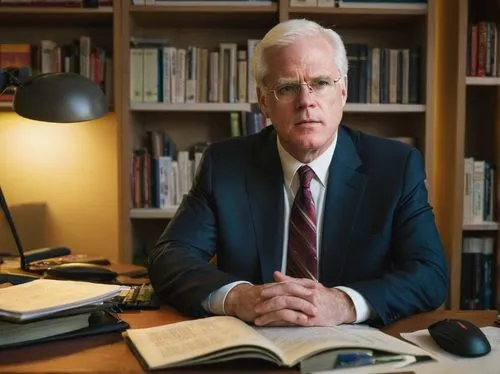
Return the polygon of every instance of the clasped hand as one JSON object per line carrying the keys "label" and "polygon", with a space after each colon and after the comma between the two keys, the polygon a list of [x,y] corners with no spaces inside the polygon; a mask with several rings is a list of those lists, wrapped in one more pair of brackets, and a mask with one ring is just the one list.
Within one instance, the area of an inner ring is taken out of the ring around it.
{"label": "clasped hand", "polygon": [[258,326],[283,326],[287,325],[310,326],[333,326],[354,321],[356,316],[352,301],[348,295],[338,289],[325,287],[320,283],[310,279],[300,279],[287,276],[280,272],[274,272],[275,282],[262,285],[241,284],[233,288],[226,297],[225,308],[227,314],[235,316],[247,322],[251,322]]}

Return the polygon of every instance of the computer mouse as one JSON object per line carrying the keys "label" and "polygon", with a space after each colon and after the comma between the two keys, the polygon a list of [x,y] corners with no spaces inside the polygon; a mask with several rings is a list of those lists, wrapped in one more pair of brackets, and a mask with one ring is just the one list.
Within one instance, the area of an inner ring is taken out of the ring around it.
{"label": "computer mouse", "polygon": [[429,334],[439,346],[446,351],[455,355],[463,357],[479,357],[487,354],[491,351],[491,347],[489,341],[480,328],[469,321],[461,319],[444,319],[434,323],[428,327]]}
{"label": "computer mouse", "polygon": [[87,263],[66,263],[49,267],[46,271],[46,275],[52,278],[58,279],[103,282],[108,282],[113,280],[117,277],[117,273],[108,268],[98,265]]}

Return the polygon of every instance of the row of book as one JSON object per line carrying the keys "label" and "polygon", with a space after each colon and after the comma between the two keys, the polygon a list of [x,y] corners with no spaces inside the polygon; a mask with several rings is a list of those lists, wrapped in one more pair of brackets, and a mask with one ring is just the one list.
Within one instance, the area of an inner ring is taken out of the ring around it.
{"label": "row of book", "polygon": [[[195,144],[191,150],[177,150],[173,141],[162,130],[146,131],[143,148],[134,150],[131,163],[131,200],[133,208],[152,208],[167,209],[180,204],[184,196],[189,192],[204,151],[209,143]],[[268,124],[258,109],[248,112],[229,112],[231,136],[249,135],[258,132]],[[392,139],[403,142],[410,145],[415,146],[415,139],[410,137],[393,137]],[[255,123],[245,128],[244,121]]]}
{"label": "row of book", "polygon": [[[113,84],[112,63],[112,59],[111,55],[107,49],[97,46],[92,46],[90,37],[86,36],[81,36],[74,40],[72,44],[63,45],[59,45],[54,41],[45,39],[40,41],[39,44],[19,43],[4,43],[0,44],[0,68],[29,68],[31,75],[35,76],[39,74],[63,72],[72,72],[80,74],[90,79],[102,87],[107,95],[109,102],[112,102],[112,90]],[[0,96],[0,101],[10,101],[13,97],[13,92],[8,92]]]}
{"label": "row of book", "polygon": [[493,221],[494,215],[494,209],[495,199],[494,194],[495,188],[494,179],[494,168],[491,163],[483,160],[477,160],[470,157],[464,159],[464,181],[463,218],[464,224],[478,224],[486,222]]}
{"label": "row of book", "polygon": [[154,102],[177,103],[212,102],[224,102],[228,103],[245,102],[257,102],[255,87],[251,69],[253,51],[259,40],[248,40],[245,49],[238,49],[237,43],[220,43],[219,49],[210,51],[206,48],[191,46],[184,48],[178,48],[170,46],[153,46],[136,45],[130,48],[130,102]]}
{"label": "row of book", "polygon": [[254,134],[259,132],[266,126],[270,124],[270,120],[266,119],[256,104],[251,104],[251,111],[245,112],[229,112],[230,122],[230,133],[232,137],[249,135]]}
{"label": "row of book", "polygon": [[497,47],[498,40],[496,23],[492,22],[481,21],[476,23],[469,24],[468,30],[467,51],[467,76],[487,76],[485,77],[500,76],[499,69],[497,62],[497,56],[498,52]]}
{"label": "row of book", "polygon": [[208,144],[195,144],[190,151],[177,149],[174,142],[160,130],[146,131],[146,137],[144,141],[144,147],[133,151],[131,163],[131,199],[133,208],[158,208],[165,209],[180,204],[183,198],[189,191],[204,150]]}
{"label": "row of book", "polygon": [[420,48],[393,49],[389,48],[374,47],[361,43],[346,43],[346,51],[349,65],[348,76],[348,102],[356,103],[411,104],[416,104],[420,102],[420,86],[421,74],[420,59],[421,55]]}
{"label": "row of book", "polygon": [[460,308],[466,310],[496,309],[496,307],[493,303],[493,277],[494,237],[463,237],[461,277],[460,295]]}

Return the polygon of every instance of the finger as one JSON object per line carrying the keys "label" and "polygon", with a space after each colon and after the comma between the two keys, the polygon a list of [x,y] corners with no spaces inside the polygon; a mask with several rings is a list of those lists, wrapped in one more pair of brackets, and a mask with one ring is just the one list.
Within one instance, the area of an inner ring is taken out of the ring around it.
{"label": "finger", "polygon": [[260,303],[255,306],[254,310],[256,313],[263,314],[270,313],[276,311],[287,309],[298,311],[311,316],[315,316],[317,312],[317,307],[305,299],[291,296],[280,296],[278,297],[274,297]]}
{"label": "finger", "polygon": [[274,278],[276,282],[288,282],[286,281],[299,283],[307,287],[313,287],[317,285],[317,281],[311,279],[305,278],[296,278],[285,275],[285,274],[278,271],[275,271],[273,275]]}
{"label": "finger", "polygon": [[254,324],[258,326],[278,326],[289,325],[310,326],[310,319],[305,314],[292,310],[285,309],[262,315],[255,319]]}
{"label": "finger", "polygon": [[287,295],[295,296],[304,298],[308,297],[312,294],[313,290],[295,282],[282,282],[278,283],[274,283],[270,285],[263,287],[260,293],[260,298],[268,298]]}

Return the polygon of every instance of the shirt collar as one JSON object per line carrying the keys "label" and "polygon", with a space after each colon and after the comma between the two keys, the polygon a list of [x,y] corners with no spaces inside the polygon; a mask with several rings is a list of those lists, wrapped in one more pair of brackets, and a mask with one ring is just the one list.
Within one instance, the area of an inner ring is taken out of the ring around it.
{"label": "shirt collar", "polygon": [[[328,170],[336,147],[338,136],[338,130],[332,143],[324,153],[307,165],[313,170],[320,183],[324,186],[326,186],[326,181],[328,174]],[[277,137],[277,146],[283,172],[284,181],[287,188],[291,188],[291,184],[294,176],[299,168],[304,164],[297,160],[284,149],[280,142],[279,137]]]}

